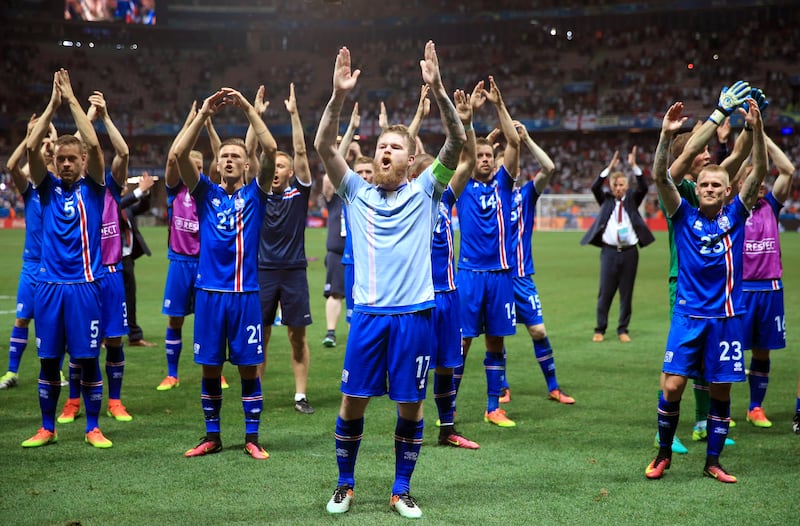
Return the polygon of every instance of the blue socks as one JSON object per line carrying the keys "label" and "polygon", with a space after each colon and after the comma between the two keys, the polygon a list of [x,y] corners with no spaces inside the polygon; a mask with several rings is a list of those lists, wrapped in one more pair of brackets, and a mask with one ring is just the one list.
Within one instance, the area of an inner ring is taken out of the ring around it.
{"label": "blue socks", "polygon": [[556,379],[556,369],[554,361],[553,352],[548,337],[538,340],[532,340],[535,356],[539,364],[546,381],[548,392],[559,389],[559,385]]}
{"label": "blue socks", "polygon": [[363,436],[364,422],[364,418],[352,420],[343,420],[340,415],[336,417],[335,438],[336,456],[339,473],[337,485],[348,485],[351,487],[355,487],[354,475],[354,471],[359,448]]}
{"label": "blue socks", "polygon": [[219,436],[220,430],[220,415],[222,403],[221,377],[211,378],[207,378],[203,377],[201,381],[201,402],[205,420],[206,434],[215,433]]}
{"label": "blue socks", "polygon": [[729,429],[730,419],[730,400],[722,401],[711,398],[707,427],[708,434],[707,455],[718,457],[722,452]]}
{"label": "blue socks", "polygon": [[419,454],[422,442],[424,424],[423,420],[418,421],[410,421],[398,416],[395,433],[395,458],[396,462],[395,473],[395,479],[392,490],[392,495],[401,495],[409,492],[410,482]]}
{"label": "blue socks", "polygon": [[502,353],[491,353],[487,351],[485,355],[484,365],[487,382],[487,412],[491,412],[499,408],[499,398],[501,393],[503,380],[505,375],[505,361]]}
{"label": "blue socks", "polygon": [[99,364],[99,359],[95,358],[77,360],[80,373],[80,385],[83,396],[84,404],[87,419],[86,424],[86,433],[98,426],[99,415],[102,403],[103,391],[103,382]]}
{"label": "blue socks", "polygon": [[167,375],[169,376],[178,377],[178,365],[182,349],[182,330],[168,327],[166,330],[165,344],[167,365]]}
{"label": "blue socks", "polygon": [[454,386],[454,380],[453,375],[441,375],[435,372],[434,377],[434,398],[437,408],[441,426],[452,425],[454,422],[454,413],[456,392]]}
{"label": "blue socks", "polygon": [[[663,394],[660,394],[658,405],[658,420],[659,442],[660,450],[668,450],[671,452],[672,443],[676,432],[680,414],[680,401],[676,402],[669,402],[664,399]],[[709,428],[709,437],[711,431]]]}
{"label": "blue socks", "polygon": [[58,399],[61,391],[59,368],[57,359],[41,359],[40,372],[38,384],[39,398],[39,403],[42,415],[42,427],[52,432],[55,431],[56,415]]}
{"label": "blue socks", "polygon": [[23,328],[14,326],[12,329],[9,342],[9,362],[8,371],[15,373],[18,373],[21,359],[27,345],[29,329],[27,327]]}
{"label": "blue socks", "polygon": [[261,379],[257,377],[253,379],[241,379],[242,404],[244,413],[245,423],[245,435],[258,435],[261,415],[263,408],[263,401],[261,383]]}
{"label": "blue socks", "polygon": [[753,358],[750,363],[750,371],[748,376],[748,380],[750,392],[750,401],[749,410],[753,410],[756,407],[762,407],[767,390],[769,381],[770,360],[757,360]]}
{"label": "blue socks", "polygon": [[106,358],[105,367],[108,385],[108,396],[109,400],[120,400],[123,378],[125,362],[123,347],[121,344],[118,346],[110,346],[106,344]]}

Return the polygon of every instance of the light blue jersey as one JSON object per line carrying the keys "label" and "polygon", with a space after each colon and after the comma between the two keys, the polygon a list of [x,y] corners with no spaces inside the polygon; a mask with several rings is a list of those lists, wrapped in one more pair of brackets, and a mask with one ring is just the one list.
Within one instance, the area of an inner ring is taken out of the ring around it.
{"label": "light blue jersey", "polygon": [[192,192],[197,204],[201,246],[197,277],[195,287],[202,289],[221,292],[259,292],[257,260],[261,227],[264,219],[267,194],[261,190],[255,179],[230,195],[220,186],[213,183],[206,176],[201,174],[199,182]]}
{"label": "light blue jersey", "polygon": [[745,222],[749,213],[737,195],[729,205],[723,207],[714,219],[709,219],[683,199],[671,219],[674,229],[675,246],[680,259],[676,298],[674,313],[695,317],[710,318],[733,317],[744,313],[742,287],[744,232]]}
{"label": "light blue jersey", "polygon": [[501,167],[489,184],[472,179],[468,181],[456,204],[458,213],[461,235],[458,269],[485,271],[507,270],[511,268],[512,249],[510,232],[512,201],[512,189],[514,181],[505,168]]}
{"label": "light blue jersey", "polygon": [[431,308],[435,305],[431,266],[431,251],[432,233],[438,217],[438,205],[445,187],[435,179],[434,173],[446,173],[445,178],[449,178],[453,171],[443,166],[438,159],[417,178],[392,191],[387,191],[367,183],[351,169],[346,172],[337,191],[348,205],[348,216],[351,228],[355,277],[353,292],[355,311],[373,314],[390,314],[409,313]]}

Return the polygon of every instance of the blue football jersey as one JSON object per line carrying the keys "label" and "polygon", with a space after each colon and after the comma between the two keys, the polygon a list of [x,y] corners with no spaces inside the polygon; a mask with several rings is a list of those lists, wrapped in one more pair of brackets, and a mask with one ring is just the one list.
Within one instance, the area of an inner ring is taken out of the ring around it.
{"label": "blue football jersey", "polygon": [[256,178],[230,195],[220,186],[213,183],[203,174],[192,193],[197,205],[201,247],[195,287],[207,290],[229,292],[255,292],[259,290],[257,271],[259,240],[265,212],[266,193],[261,190]]}
{"label": "blue football jersey", "polygon": [[42,208],[42,249],[39,280],[44,282],[61,283],[70,283],[93,282],[101,276],[102,266],[100,244],[105,187],[88,177],[83,177],[70,186],[65,186],[62,180],[49,172],[42,182],[37,186]]}
{"label": "blue football jersey", "polygon": [[697,317],[712,318],[730,317],[742,314],[744,310],[742,290],[744,227],[749,213],[737,195],[729,205],[724,206],[715,219],[708,219],[698,209],[693,207],[684,199],[671,218],[673,224],[675,245],[679,260],[675,313]]}
{"label": "blue football jersey", "polygon": [[309,198],[311,190],[311,184],[305,185],[294,177],[293,182],[280,194],[269,193],[267,197],[265,216],[261,234],[258,258],[259,269],[267,270],[307,268],[307,260],[305,252],[305,232]]}
{"label": "blue football jersey", "polygon": [[433,283],[435,292],[441,292],[452,291],[456,289],[455,276],[455,262],[454,257],[455,251],[452,221],[452,209],[456,200],[452,189],[448,186],[441,198],[438,209],[438,219],[433,232],[432,249],[432,269]]}
{"label": "blue football jersey", "polygon": [[22,193],[22,195],[25,205],[25,238],[23,256],[23,261],[39,263],[41,259],[42,229],[42,213],[41,204],[38,192],[34,188],[30,182]]}
{"label": "blue football jersey", "polygon": [[534,229],[536,204],[540,195],[537,191],[533,181],[529,181],[520,188],[515,187],[513,191],[513,202],[514,206],[511,212],[511,232],[515,274],[521,277],[535,274],[532,251],[532,237]]}
{"label": "blue football jersey", "polygon": [[458,268],[467,270],[488,271],[505,270],[511,268],[511,236],[509,231],[511,217],[513,180],[505,168],[501,167],[489,183],[485,183],[472,179],[468,181],[456,204],[461,232]]}

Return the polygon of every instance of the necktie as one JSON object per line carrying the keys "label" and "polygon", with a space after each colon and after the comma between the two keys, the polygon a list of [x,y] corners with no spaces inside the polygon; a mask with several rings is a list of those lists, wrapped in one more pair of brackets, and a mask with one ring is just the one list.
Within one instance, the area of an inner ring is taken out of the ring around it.
{"label": "necktie", "polygon": [[618,246],[622,246],[622,239],[620,235],[620,231],[622,227],[622,200],[618,201],[617,214],[617,236]]}

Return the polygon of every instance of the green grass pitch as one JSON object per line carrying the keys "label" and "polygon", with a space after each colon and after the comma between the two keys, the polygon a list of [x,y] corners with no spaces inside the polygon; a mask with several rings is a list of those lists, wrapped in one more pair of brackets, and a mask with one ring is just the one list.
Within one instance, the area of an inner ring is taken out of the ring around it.
{"label": "green grass pitch", "polygon": [[[788,348],[774,352],[765,411],[775,424],[772,429],[755,429],[744,420],[750,394],[745,383],[733,387],[732,415],[739,424],[731,433],[737,445],[725,449],[722,462],[741,482],[729,486],[701,476],[706,446],[689,439],[695,404],[687,390],[678,434],[691,451],[676,458],[662,481],[646,481],[643,470],[653,456],[659,370],[668,328],[667,235],[659,234],[656,243],[641,251],[629,345],[610,339],[601,344],[591,343],[600,257],[596,248],[579,246],[580,233],[535,233],[536,277],[561,384],[578,402],[569,408],[547,400],[544,382],[524,327],[506,341],[512,400],[506,409],[519,426],[504,430],[484,423],[485,382],[481,341],[473,342],[458,403],[457,421],[461,432],[482,445],[478,452],[436,446],[435,409],[431,396],[426,403],[425,441],[411,488],[425,514],[421,523],[442,525],[591,524],[792,524],[798,517],[797,489],[800,478],[800,437],[791,433],[800,361],[800,236],[794,232],[782,235]],[[332,350],[320,346],[324,333],[324,229],[308,229],[307,242],[313,323],[307,334],[312,357],[308,396],[317,413],[307,416],[293,411],[293,384],[286,333],[282,327],[273,328],[264,387],[265,410],[260,439],[273,458],[261,463],[243,454],[243,422],[237,374],[229,365],[225,372],[232,388],[225,393],[222,417],[223,452],[189,460],[181,455],[205,433],[199,397],[199,368],[191,360],[192,317],[186,319],[180,389],[160,393],[154,389],[166,373],[163,341],[166,319],[159,313],[167,264],[165,255],[166,229],[148,227],[143,231],[155,255],[137,261],[139,319],[147,339],[160,343],[155,349],[127,348],[123,400],[135,420],[123,424],[101,415],[101,428],[114,443],[112,450],[96,450],[83,442],[84,419],[58,427],[60,439],[57,445],[25,450],[19,445],[41,425],[37,394],[38,363],[33,342],[23,357],[19,387],[0,393],[0,523],[12,525],[106,525],[395,524],[401,521],[388,507],[393,471],[394,406],[385,398],[371,401],[357,468],[356,500],[350,514],[331,518],[324,507],[336,483],[333,428],[340,398],[339,381],[347,329],[342,320],[337,331],[340,345]],[[5,370],[24,232],[0,230],[0,369]],[[609,319],[615,322],[618,306],[615,300]]]}

